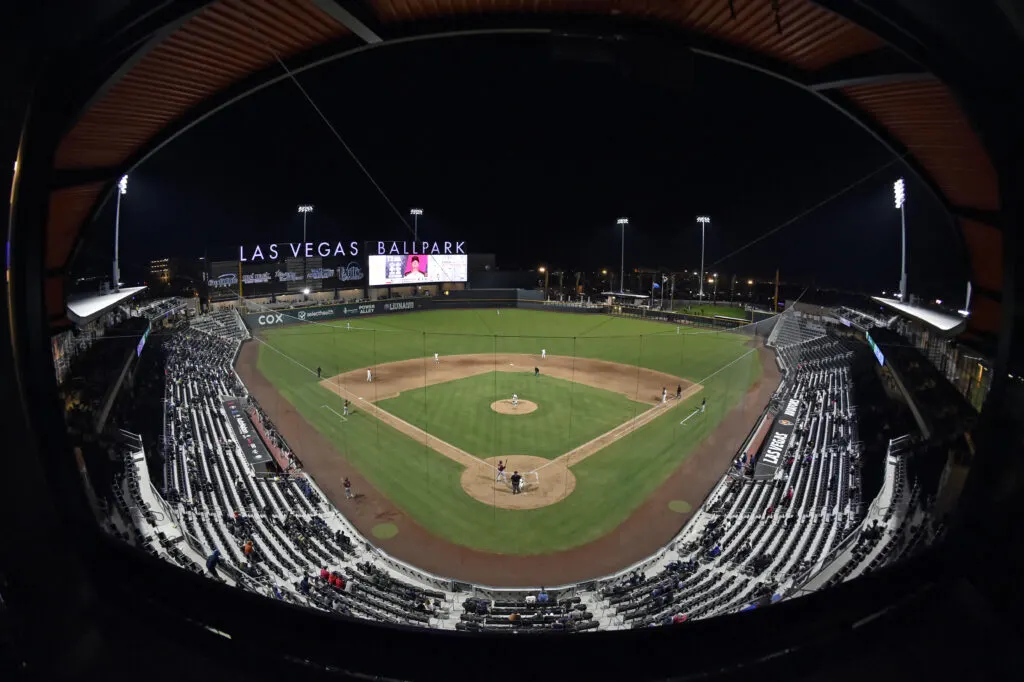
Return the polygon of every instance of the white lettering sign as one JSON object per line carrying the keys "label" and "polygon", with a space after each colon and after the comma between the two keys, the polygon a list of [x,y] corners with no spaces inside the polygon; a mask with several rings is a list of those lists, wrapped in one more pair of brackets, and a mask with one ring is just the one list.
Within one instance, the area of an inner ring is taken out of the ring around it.
{"label": "white lettering sign", "polygon": [[768,463],[773,465],[777,465],[786,443],[788,439],[788,434],[784,433],[776,432],[772,434],[771,440],[765,452],[763,459]]}
{"label": "white lettering sign", "polygon": [[417,242],[377,241],[377,255],[400,255],[423,254],[466,254],[464,241],[456,241],[432,242],[424,241],[417,244]]}
{"label": "white lettering sign", "polygon": [[[357,242],[351,241],[347,245],[340,241],[334,242],[317,242],[287,243],[281,244],[284,248],[285,253],[290,253],[292,257],[297,258],[301,255],[307,258],[318,256],[324,257],[333,256],[359,256],[359,247]],[[278,243],[266,245],[257,245],[253,247],[239,246],[239,262],[259,262],[276,260],[280,257]]]}

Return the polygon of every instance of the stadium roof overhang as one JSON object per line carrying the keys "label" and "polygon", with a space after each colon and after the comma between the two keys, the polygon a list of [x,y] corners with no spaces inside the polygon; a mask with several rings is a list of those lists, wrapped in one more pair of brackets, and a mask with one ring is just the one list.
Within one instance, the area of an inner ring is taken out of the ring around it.
{"label": "stadium roof overhang", "polygon": [[144,286],[122,288],[118,291],[86,295],[69,299],[66,308],[66,313],[69,320],[78,325],[85,325],[97,319],[102,315],[147,288]]}
{"label": "stadium roof overhang", "polygon": [[967,324],[967,319],[958,315],[953,315],[930,309],[926,307],[904,303],[897,299],[873,296],[872,299],[894,310],[907,317],[923,323],[945,336],[955,336],[963,331]]}
{"label": "stadium roof overhang", "polygon": [[1001,323],[1002,255],[999,190],[995,167],[958,96],[940,77],[945,64],[864,3],[842,0],[786,2],[775,13],[772,3],[717,0],[657,3],[639,1],[519,3],[485,0],[467,6],[420,0],[297,0],[287,3],[195,0],[168,5],[137,20],[118,48],[108,73],[98,80],[55,151],[46,254],[51,306],[59,302],[59,280],[73,261],[80,236],[112,192],[117,179],[203,119],[254,92],[287,78],[283,63],[295,74],[335,59],[385,46],[446,37],[533,33],[564,41],[586,41],[609,51],[613,58],[664,71],[682,70],[693,55],[720,60],[766,73],[809,93],[821,103],[842,113],[908,164],[944,207],[958,229],[943,234],[962,234],[976,293],[971,330],[993,338]]}

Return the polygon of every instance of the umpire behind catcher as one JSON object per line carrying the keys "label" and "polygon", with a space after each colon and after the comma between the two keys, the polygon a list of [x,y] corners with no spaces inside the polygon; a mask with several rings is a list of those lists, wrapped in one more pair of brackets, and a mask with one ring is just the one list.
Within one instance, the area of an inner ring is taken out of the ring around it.
{"label": "umpire behind catcher", "polygon": [[511,477],[512,493],[516,494],[520,493],[520,489],[522,477],[518,472],[519,471],[515,471]]}

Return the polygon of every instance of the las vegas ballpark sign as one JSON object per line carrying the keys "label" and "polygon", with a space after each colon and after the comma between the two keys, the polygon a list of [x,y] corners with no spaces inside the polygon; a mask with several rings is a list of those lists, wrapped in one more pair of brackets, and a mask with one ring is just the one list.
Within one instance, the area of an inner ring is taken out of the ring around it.
{"label": "las vegas ballpark sign", "polygon": [[[274,243],[251,246],[243,245],[239,247],[239,262],[252,262],[275,261],[282,257],[304,258],[343,256],[350,257],[359,255],[359,242],[351,241],[347,244],[341,241],[333,242],[322,241],[320,242],[285,243]],[[465,254],[465,241],[425,241],[419,242],[407,241],[378,241],[369,243],[376,246],[376,255],[409,254]]]}

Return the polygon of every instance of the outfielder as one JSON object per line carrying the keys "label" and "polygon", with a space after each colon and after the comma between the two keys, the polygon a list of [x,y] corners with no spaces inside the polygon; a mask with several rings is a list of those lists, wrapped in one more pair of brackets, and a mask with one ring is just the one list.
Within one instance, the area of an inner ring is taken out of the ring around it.
{"label": "outfielder", "polygon": [[500,459],[497,466],[497,475],[495,481],[496,482],[502,481],[507,483],[508,481],[505,472],[506,466]]}
{"label": "outfielder", "polygon": [[706,406],[706,399],[702,399],[701,408],[701,413],[704,413]]}
{"label": "outfielder", "polygon": [[435,365],[439,364],[439,355],[436,351],[434,354],[434,363]]}
{"label": "outfielder", "polygon": [[367,380],[366,378],[367,383],[373,382],[372,381],[372,377],[371,370],[367,368]]}
{"label": "outfielder", "polygon": [[518,395],[514,393],[511,400],[513,408],[516,409],[518,406],[519,401],[518,396]]}

